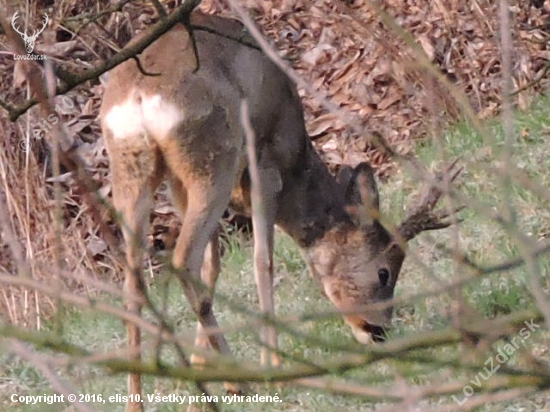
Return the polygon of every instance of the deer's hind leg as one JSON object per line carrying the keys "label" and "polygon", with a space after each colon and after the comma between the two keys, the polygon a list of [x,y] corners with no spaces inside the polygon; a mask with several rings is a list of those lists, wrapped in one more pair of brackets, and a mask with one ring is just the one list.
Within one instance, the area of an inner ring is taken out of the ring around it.
{"label": "deer's hind leg", "polygon": [[[223,354],[231,353],[226,340],[220,329],[212,308],[213,288],[220,266],[203,270],[201,279],[201,270],[208,243],[214,238],[218,223],[228,204],[238,171],[239,159],[243,146],[243,139],[232,136],[223,109],[214,107],[209,117],[200,124],[181,133],[183,137],[179,140],[173,140],[163,147],[163,153],[171,174],[173,197],[178,208],[182,209],[183,223],[173,255],[173,265],[188,300],[199,321],[199,343],[204,343],[205,335],[211,347]],[[212,245],[207,254],[217,254],[217,248]]]}
{"label": "deer's hind leg", "polygon": [[[210,299],[213,299],[214,290],[221,268],[219,249],[219,227],[217,227],[212,234],[204,253],[203,262],[201,269],[201,280],[210,293]],[[187,192],[180,181],[174,176],[170,176],[170,182],[171,192],[173,201],[178,210],[183,221],[185,217],[185,211],[187,208]],[[195,346],[202,352],[210,347],[209,338],[204,327],[198,321],[195,342]],[[201,354],[193,353],[191,359],[192,365],[200,365],[205,363],[205,358]]]}
{"label": "deer's hind leg", "polygon": [[[216,284],[221,268],[219,245],[219,228],[215,229],[207,246],[204,255],[203,264],[201,270],[201,280],[210,292],[210,299],[213,299]],[[200,352],[210,347],[208,334],[202,324],[198,322],[196,331],[195,346]],[[200,365],[205,363],[205,358],[199,353],[193,353],[191,359],[191,363],[195,365]]]}
{"label": "deer's hind leg", "polygon": [[[153,195],[163,176],[163,167],[160,153],[157,147],[142,135],[114,139],[109,130],[104,130],[110,159],[114,206],[118,214],[119,219],[126,245],[126,264],[124,270],[124,299],[126,310],[139,317],[146,295],[146,288],[142,274],[142,262],[145,236],[147,231]],[[137,362],[141,359],[141,334],[137,325],[126,322],[128,344],[131,358]],[[130,374],[128,384],[128,393],[133,396],[127,405],[126,410],[134,412],[143,410],[142,402],[136,402],[136,395],[141,395],[141,380],[139,374]]]}

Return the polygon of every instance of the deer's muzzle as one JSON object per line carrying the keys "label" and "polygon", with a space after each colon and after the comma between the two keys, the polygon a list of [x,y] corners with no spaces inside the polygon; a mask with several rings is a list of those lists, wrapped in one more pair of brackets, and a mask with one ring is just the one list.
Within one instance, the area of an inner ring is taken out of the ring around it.
{"label": "deer's muzzle", "polygon": [[344,316],[344,320],[352,330],[352,332],[357,341],[363,344],[369,344],[373,342],[384,342],[386,339],[386,328],[383,326],[373,324],[363,319],[358,316]]}

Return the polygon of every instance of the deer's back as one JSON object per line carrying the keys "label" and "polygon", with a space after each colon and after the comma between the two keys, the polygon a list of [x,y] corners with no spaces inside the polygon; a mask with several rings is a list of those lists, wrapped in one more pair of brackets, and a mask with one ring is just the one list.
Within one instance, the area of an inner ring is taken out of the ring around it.
{"label": "deer's back", "polygon": [[[231,130],[240,130],[239,112],[241,99],[247,99],[251,113],[251,118],[260,147],[272,139],[274,128],[288,122],[287,117],[295,118],[298,124],[303,126],[302,110],[295,88],[284,74],[259,50],[223,36],[200,30],[194,30],[198,60],[198,65],[188,33],[182,25],[178,25],[147,48],[139,57],[140,63],[146,75],[140,71],[135,60],[128,60],[112,71],[105,91],[101,115],[107,125],[120,122],[122,118],[138,122],[142,116],[144,124],[130,128],[135,129],[142,126],[161,140],[169,135],[184,139],[186,126],[192,127],[202,121],[208,121],[210,114],[217,109],[222,110]],[[220,33],[236,38],[242,36],[242,25],[235,21],[194,13],[193,24],[210,27]],[[118,127],[114,127],[115,136],[128,133]]]}
{"label": "deer's back", "polygon": [[[178,25],[147,48],[139,57],[142,68],[148,75],[141,72],[134,60],[127,61],[111,72],[104,96],[101,115],[107,145],[119,151],[148,151],[158,147],[163,154],[178,152],[178,160],[169,167],[188,167],[190,176],[198,170],[202,173],[212,173],[203,166],[219,158],[212,167],[217,168],[231,156],[239,165],[236,176],[228,176],[224,184],[236,184],[231,203],[234,208],[245,213],[249,211],[249,186],[246,172],[247,160],[244,135],[240,119],[240,106],[243,98],[248,102],[251,122],[255,133],[259,167],[271,170],[276,191],[283,191],[301,172],[311,167],[309,160],[314,151],[305,130],[301,102],[295,87],[286,76],[258,49],[220,35],[200,30],[194,30],[198,60],[198,65],[188,32],[182,25]],[[194,13],[193,24],[212,28],[220,33],[239,39],[243,33],[243,26],[235,21]]]}

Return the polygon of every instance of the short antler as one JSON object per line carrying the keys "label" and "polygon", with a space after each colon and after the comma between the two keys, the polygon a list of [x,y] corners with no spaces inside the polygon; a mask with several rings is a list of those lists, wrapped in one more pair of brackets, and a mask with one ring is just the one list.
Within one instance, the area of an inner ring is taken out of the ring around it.
{"label": "short antler", "polygon": [[440,229],[450,226],[453,222],[447,219],[464,208],[463,206],[450,210],[443,210],[435,211],[433,210],[442,194],[446,184],[452,183],[462,171],[461,167],[453,171],[459,159],[456,159],[448,165],[444,172],[438,172],[435,176],[435,182],[429,185],[421,197],[421,200],[399,227],[398,231],[404,240],[408,241],[424,231]]}

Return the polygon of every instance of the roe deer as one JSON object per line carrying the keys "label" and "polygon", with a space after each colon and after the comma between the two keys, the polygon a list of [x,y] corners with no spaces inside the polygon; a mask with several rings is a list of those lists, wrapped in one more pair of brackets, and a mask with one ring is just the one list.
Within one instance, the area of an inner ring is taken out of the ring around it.
{"label": "roe deer", "polygon": [[[200,273],[206,249],[210,259],[216,248],[209,242],[224,211],[229,205],[239,213],[250,214],[250,181],[244,131],[240,119],[240,101],[246,100],[250,109],[250,121],[256,137],[256,150],[265,217],[268,223],[268,262],[255,253],[255,266],[265,269],[257,281],[261,311],[267,314],[274,313],[272,250],[275,224],[290,235],[300,248],[313,276],[319,281],[327,297],[344,314],[344,319],[360,342],[383,339],[383,329],[390,321],[393,308],[367,309],[369,304],[391,299],[405,254],[404,243],[423,231],[448,227],[447,214],[431,212],[442,192],[432,187],[427,198],[398,228],[400,242],[378,221],[379,196],[371,167],[364,162],[353,169],[345,167],[338,180],[333,177],[314,148],[306,132],[301,102],[295,87],[283,72],[260,51],[234,39],[243,37],[243,26],[238,22],[194,12],[191,20],[193,24],[213,28],[218,34],[195,29],[196,56],[189,35],[184,25],[178,25],[147,48],[140,57],[142,71],[132,59],[112,70],[105,91],[100,117],[111,164],[114,203],[122,218],[127,254],[124,289],[129,294],[146,294],[141,272],[143,236],[146,232],[154,191],[164,178],[170,182],[175,204],[182,214],[183,225],[174,250],[172,262],[199,322],[197,344],[211,346],[223,353],[230,353],[212,310],[212,292],[219,270],[219,263]],[[277,339],[274,328],[266,327],[261,332],[263,344],[262,363],[277,364]],[[135,325],[127,324],[129,344],[134,350],[140,346],[140,331]],[[129,382],[130,393],[140,392],[140,376],[132,375]],[[134,300],[127,300],[127,309],[139,314],[142,306]],[[196,286],[200,277],[209,288]],[[130,409],[142,409],[137,402]]]}

